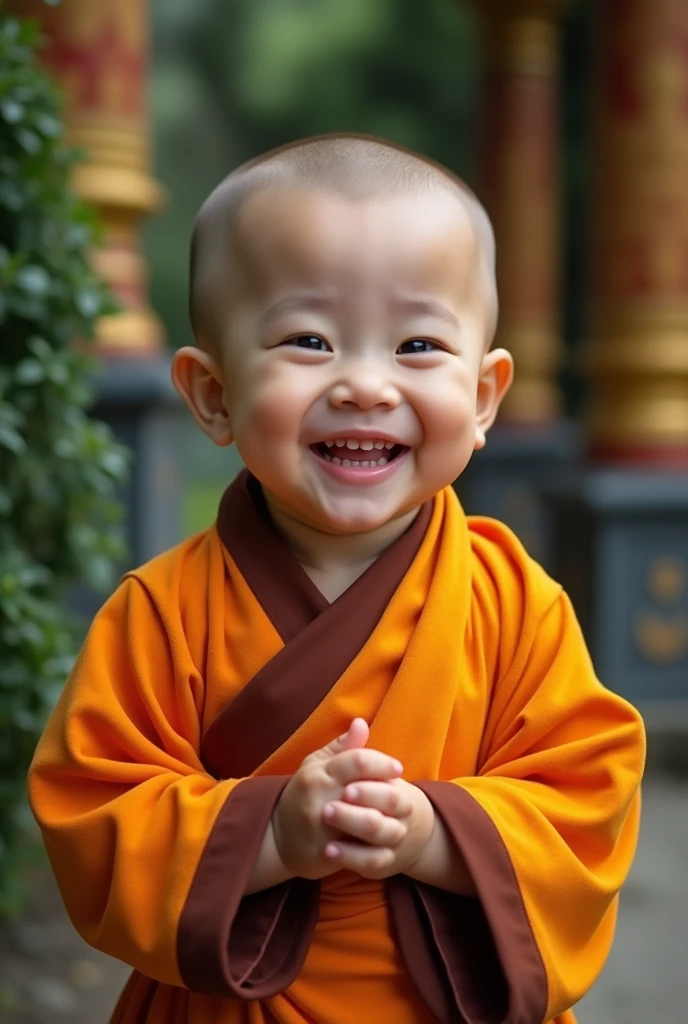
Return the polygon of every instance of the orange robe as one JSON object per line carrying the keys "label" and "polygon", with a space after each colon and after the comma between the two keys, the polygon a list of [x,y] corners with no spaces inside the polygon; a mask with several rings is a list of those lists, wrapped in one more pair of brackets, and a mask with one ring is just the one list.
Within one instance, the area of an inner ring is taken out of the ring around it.
{"label": "orange robe", "polygon": [[[330,606],[269,524],[258,485],[245,473],[225,492],[216,525],[128,575],[95,619],[68,684],[37,749],[30,776],[30,797],[71,920],[87,942],[135,968],[113,1016],[115,1024],[422,1024],[572,1024],[571,1008],[597,977],[613,940],[618,892],[631,864],[637,837],[644,740],[638,713],[597,681],[570,602],[501,524],[464,515],[451,488],[423,508],[412,527]],[[305,756],[343,732],[357,715],[371,724],[370,745],[402,760],[405,778],[422,787],[466,859],[478,896],[457,896],[399,875],[379,884],[342,871],[321,883],[299,879],[241,898],[279,793]]]}

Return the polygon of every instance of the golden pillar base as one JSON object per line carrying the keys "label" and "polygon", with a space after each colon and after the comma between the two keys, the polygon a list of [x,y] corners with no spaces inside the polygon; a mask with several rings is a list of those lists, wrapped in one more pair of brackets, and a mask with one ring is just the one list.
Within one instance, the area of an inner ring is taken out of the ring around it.
{"label": "golden pillar base", "polygon": [[651,302],[599,319],[595,344],[590,346],[587,355],[587,368],[591,378],[591,401],[588,419],[588,431],[593,455],[618,462],[688,466],[688,309],[673,309],[658,302],[653,310]]}
{"label": "golden pillar base", "polygon": [[145,97],[145,77],[147,65],[147,14],[145,0],[68,0],[53,9],[40,0],[14,0],[13,7],[21,16],[37,18],[47,38],[43,56],[46,67],[54,74],[65,95],[66,142],[85,151],[85,159],[74,168],[73,186],[76,194],[97,208],[104,230],[102,246],[94,255],[94,266],[123,306],[124,312],[104,318],[97,324],[96,341],[100,352],[130,357],[155,355],[164,348],[164,330],[147,302],[147,268],[140,251],[139,228],[142,218],[160,209],[165,193],[150,175],[150,143]]}
{"label": "golden pillar base", "polygon": [[480,191],[494,226],[497,246],[497,280],[500,299],[500,315],[496,343],[512,352],[516,370],[514,384],[502,405],[501,419],[532,426],[548,424],[559,416],[561,401],[555,377],[561,361],[560,316],[560,260],[561,238],[558,89],[559,47],[557,18],[561,4],[552,0],[487,0],[476,5],[483,21],[486,66],[484,132]]}
{"label": "golden pillar base", "polygon": [[541,326],[519,324],[516,315],[511,318],[505,315],[498,329],[495,343],[513,353],[516,372],[514,382],[510,391],[505,397],[500,414],[500,419],[528,426],[549,423],[559,417],[561,412],[561,398],[556,379],[561,360],[559,335],[547,321]]}
{"label": "golden pillar base", "polygon": [[688,58],[683,41],[688,37],[688,5],[667,0],[629,0],[621,5],[604,0],[600,10],[593,227],[593,333],[586,360],[592,385],[589,430],[592,453],[605,459],[654,465],[688,465]]}

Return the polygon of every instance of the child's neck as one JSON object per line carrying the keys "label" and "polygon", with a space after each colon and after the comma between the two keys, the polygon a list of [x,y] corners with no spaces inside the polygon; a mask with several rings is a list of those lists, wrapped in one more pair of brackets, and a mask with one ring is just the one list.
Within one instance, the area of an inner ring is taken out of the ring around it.
{"label": "child's neck", "polygon": [[330,604],[338,597],[389,547],[407,530],[419,512],[418,508],[390,521],[373,531],[362,533],[336,535],[323,533],[319,530],[293,518],[274,505],[266,496],[270,513],[276,526],[287,542],[308,575]]}

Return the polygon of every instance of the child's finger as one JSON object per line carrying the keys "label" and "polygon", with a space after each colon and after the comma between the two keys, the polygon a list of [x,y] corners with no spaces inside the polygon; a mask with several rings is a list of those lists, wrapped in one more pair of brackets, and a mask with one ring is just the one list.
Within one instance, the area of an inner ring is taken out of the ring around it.
{"label": "child's finger", "polygon": [[343,749],[348,750],[363,747],[367,744],[370,730],[368,724],[364,719],[359,717],[353,720],[345,736]]}
{"label": "child's finger", "polygon": [[411,803],[406,788],[395,784],[396,780],[379,782],[366,780],[360,780],[346,786],[342,798],[349,803],[370,808],[374,808],[384,814],[398,818],[406,818],[411,812]]}
{"label": "child's finger", "polygon": [[334,755],[328,762],[325,769],[332,779],[343,786],[362,779],[382,781],[397,778],[402,774],[403,766],[397,760],[379,751],[368,748],[359,748]]}
{"label": "child's finger", "polygon": [[357,806],[338,801],[330,801],[323,809],[323,821],[327,826],[345,834],[345,838],[352,837],[374,846],[395,848],[407,835],[407,826],[397,818],[388,816],[375,809]]}
{"label": "child's finger", "polygon": [[369,735],[369,727],[363,718],[355,718],[347,731],[323,747],[315,751],[306,758],[304,763],[328,760],[332,757],[347,750],[365,746]]}
{"label": "child's finger", "polygon": [[341,869],[351,870],[366,878],[385,878],[394,871],[395,855],[394,850],[388,847],[377,847],[340,840],[328,842],[324,852],[325,858],[330,862],[337,865]]}

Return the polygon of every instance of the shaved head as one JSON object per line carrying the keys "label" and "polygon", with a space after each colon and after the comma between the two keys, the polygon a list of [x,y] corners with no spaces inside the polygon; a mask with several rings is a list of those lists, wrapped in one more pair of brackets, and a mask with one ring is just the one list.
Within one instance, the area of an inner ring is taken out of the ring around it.
{"label": "shaved head", "polygon": [[365,135],[335,134],[297,141],[264,154],[242,165],[225,178],[204,203],[197,216],[192,234],[190,276],[190,317],[197,344],[208,350],[216,350],[223,334],[227,289],[237,259],[235,241],[244,204],[249,197],[263,189],[297,190],[314,189],[328,191],[354,201],[380,197],[410,196],[444,190],[460,200],[469,216],[480,252],[480,287],[484,288],[490,312],[486,333],[486,348],[491,343],[496,326],[497,304],[494,237],[488,216],[479,201],[463,182],[439,164],[390,142]]}

